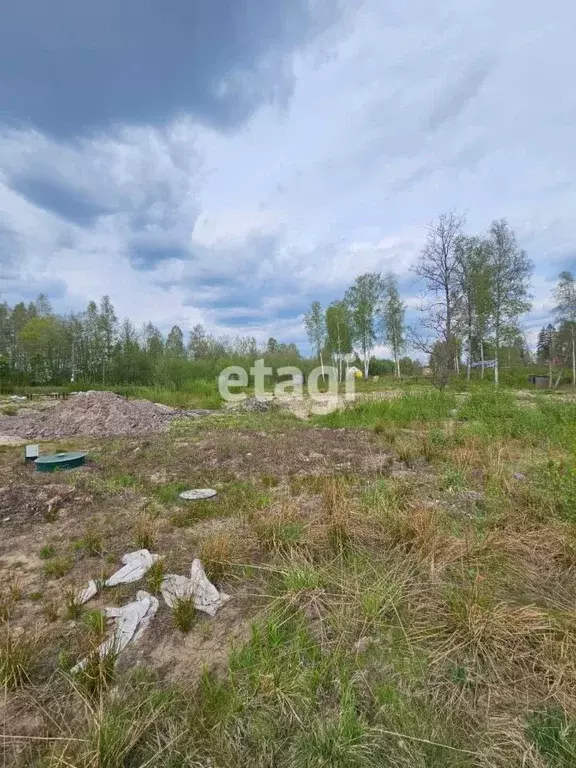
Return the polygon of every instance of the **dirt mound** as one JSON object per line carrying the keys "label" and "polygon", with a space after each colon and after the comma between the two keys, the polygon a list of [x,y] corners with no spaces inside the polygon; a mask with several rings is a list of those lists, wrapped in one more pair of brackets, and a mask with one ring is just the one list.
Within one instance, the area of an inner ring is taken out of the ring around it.
{"label": "dirt mound", "polygon": [[128,400],[111,392],[99,391],[90,391],[80,393],[44,412],[28,412],[19,416],[0,419],[0,434],[35,439],[65,437],[77,435],[92,436],[142,435],[165,430],[172,419],[182,416],[192,417],[202,415],[202,411],[180,411],[145,400]]}

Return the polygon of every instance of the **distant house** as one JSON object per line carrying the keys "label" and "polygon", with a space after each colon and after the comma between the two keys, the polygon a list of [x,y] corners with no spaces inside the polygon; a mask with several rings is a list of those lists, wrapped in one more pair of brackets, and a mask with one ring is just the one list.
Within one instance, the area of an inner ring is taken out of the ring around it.
{"label": "distant house", "polygon": [[548,388],[550,381],[548,375],[532,375],[528,377],[529,383],[539,388]]}

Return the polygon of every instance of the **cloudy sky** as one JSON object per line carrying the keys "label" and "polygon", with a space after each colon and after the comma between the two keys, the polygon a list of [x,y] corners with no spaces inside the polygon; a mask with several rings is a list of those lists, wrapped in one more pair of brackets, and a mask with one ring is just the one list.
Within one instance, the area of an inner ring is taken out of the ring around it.
{"label": "cloudy sky", "polygon": [[409,306],[415,304],[419,288],[410,274],[431,219],[451,208],[467,211],[469,232],[483,232],[493,218],[507,217],[536,265],[533,314],[526,321],[531,330],[548,318],[550,290],[560,270],[576,268],[576,90],[574,83],[576,9],[570,0],[288,0],[21,0],[3,5],[0,26],[0,294],[11,303],[46,292],[58,311],[83,308],[88,300],[108,292],[119,314],[140,323],[150,319],[166,331],[175,322],[187,330],[200,321],[212,331],[303,341],[302,314],[314,297],[326,303],[340,296],[357,273],[370,270],[396,271]]}

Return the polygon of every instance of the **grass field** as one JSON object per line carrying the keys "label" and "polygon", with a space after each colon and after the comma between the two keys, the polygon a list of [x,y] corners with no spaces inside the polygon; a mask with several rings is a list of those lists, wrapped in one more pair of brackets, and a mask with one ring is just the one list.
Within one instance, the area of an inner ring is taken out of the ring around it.
{"label": "grass field", "polygon": [[[84,440],[92,462],[85,470],[39,478],[21,464],[19,449],[0,447],[0,485],[16,485],[14,510],[0,510],[9,520],[0,527],[0,723],[0,745],[5,765],[45,767],[277,768],[489,768],[495,767],[568,768],[576,763],[576,404],[561,398],[473,388],[467,393],[410,390],[396,398],[370,400],[305,423],[282,411],[262,414],[219,414],[194,423],[176,422],[171,433],[138,439]],[[80,676],[69,674],[74,661],[101,641],[104,630],[99,600],[79,608],[71,597],[77,588],[116,569],[122,552],[142,546],[162,555],[162,565],[141,583],[107,592],[107,604],[122,604],[141,587],[156,592],[164,570],[184,573],[194,555],[201,557],[211,578],[233,598],[215,617],[172,613],[163,605],[148,633],[116,658],[93,663]],[[184,506],[177,495],[183,487],[216,487],[217,500]],[[46,510],[36,500],[48,484],[61,501]]]}

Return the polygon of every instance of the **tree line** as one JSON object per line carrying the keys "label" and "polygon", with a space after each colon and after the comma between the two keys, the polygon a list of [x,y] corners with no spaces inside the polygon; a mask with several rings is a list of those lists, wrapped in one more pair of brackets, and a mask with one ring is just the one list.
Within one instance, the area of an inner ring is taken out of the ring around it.
{"label": "tree line", "polygon": [[271,337],[263,348],[253,336],[217,336],[206,331],[202,325],[196,325],[186,338],[181,328],[176,324],[165,336],[151,321],[137,329],[129,319],[119,320],[109,297],[104,295],[98,304],[91,300],[84,311],[61,316],[53,312],[49,299],[41,294],[33,303],[20,302],[11,308],[6,302],[0,303],[0,385],[34,385],[74,383],[97,386],[120,384],[133,384],[166,386],[179,389],[190,379],[215,379],[222,367],[263,356],[277,365],[295,365],[301,360],[296,344],[280,342]]}
{"label": "tree line", "polygon": [[[401,296],[397,277],[392,273],[368,272],[357,276],[344,295],[324,308],[315,300],[303,320],[314,355],[322,366],[329,361],[338,367],[341,379],[350,363],[361,365],[365,373],[394,373],[397,377],[418,371],[419,363],[405,356],[410,348],[426,356],[434,378],[443,384],[465,366],[468,379],[475,368],[482,377],[488,368],[494,370],[494,381],[498,385],[501,365],[511,366],[532,361],[522,326],[522,317],[531,307],[530,287],[533,265],[505,219],[494,221],[486,234],[476,235],[465,233],[465,217],[452,212],[441,215],[431,226],[413,273],[423,289],[418,330],[406,324],[406,305]],[[263,355],[273,366],[296,365],[305,369],[314,363],[303,359],[296,345],[271,338],[262,346],[252,336],[215,336],[197,324],[186,337],[177,324],[165,335],[150,321],[137,329],[129,319],[119,320],[108,295],[89,303],[84,311],[60,315],[53,311],[48,298],[41,294],[34,303],[0,304],[0,385],[59,384],[74,382],[103,386],[114,384],[138,384],[181,387],[187,379],[214,379],[223,366],[248,363]],[[542,329],[538,338],[537,362],[549,365],[551,382],[553,367],[572,367],[572,380],[576,385],[576,281],[571,272],[563,272],[554,291],[555,321]],[[381,345],[391,350],[392,360],[375,360],[374,349]]]}
{"label": "tree line", "polygon": [[[533,263],[524,250],[519,247],[516,236],[506,219],[494,220],[486,234],[472,235],[465,232],[465,216],[450,212],[440,216],[429,228],[423,248],[412,271],[422,290],[419,328],[406,325],[406,305],[400,296],[397,277],[391,273],[368,272],[358,276],[341,299],[333,302],[324,310],[316,300],[304,317],[309,342],[320,360],[327,356],[340,363],[355,349],[363,362],[364,374],[368,375],[374,346],[386,346],[391,350],[396,376],[400,376],[400,357],[406,349],[414,349],[427,357],[432,374],[442,385],[465,366],[468,380],[477,367],[482,378],[488,368],[494,371],[494,383],[499,385],[501,365],[527,364],[531,359],[522,324],[522,317],[532,308],[530,292]],[[562,272],[555,290],[557,326],[550,325],[541,331],[538,348],[538,360],[550,362],[557,358],[572,364],[572,380],[576,384],[576,282],[571,272]]]}

